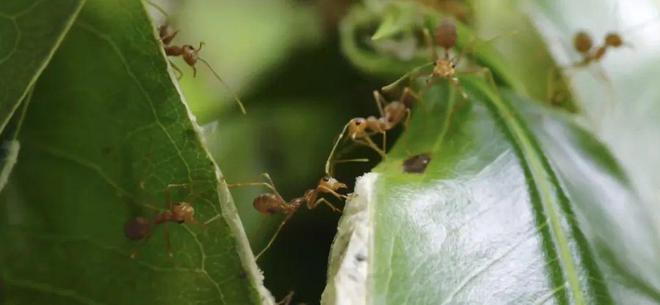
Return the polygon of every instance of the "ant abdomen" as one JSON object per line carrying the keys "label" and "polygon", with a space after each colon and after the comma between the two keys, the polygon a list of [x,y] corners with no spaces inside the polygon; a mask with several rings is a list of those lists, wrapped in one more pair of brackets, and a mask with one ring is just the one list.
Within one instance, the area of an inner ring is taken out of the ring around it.
{"label": "ant abdomen", "polygon": [[125,223],[124,227],[124,231],[125,235],[128,239],[136,241],[138,240],[142,240],[150,234],[151,230],[151,222],[145,218],[141,217],[135,217]]}
{"label": "ant abdomen", "polygon": [[159,28],[159,36],[161,40],[164,45],[169,45],[178,33],[178,32],[168,25],[161,25]]}
{"label": "ant abdomen", "polygon": [[256,210],[263,214],[270,215],[282,212],[282,203],[280,198],[276,195],[272,193],[265,193],[256,197],[253,202],[253,205]]}
{"label": "ant abdomen", "polygon": [[455,24],[449,21],[444,21],[436,28],[435,35],[436,40],[437,44],[446,50],[453,48],[456,44],[457,38],[457,33]]}

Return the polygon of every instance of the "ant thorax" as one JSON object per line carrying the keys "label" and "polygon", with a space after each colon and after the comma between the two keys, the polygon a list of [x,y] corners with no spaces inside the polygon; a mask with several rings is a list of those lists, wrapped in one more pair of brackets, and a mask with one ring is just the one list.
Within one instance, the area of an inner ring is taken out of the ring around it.
{"label": "ant thorax", "polygon": [[388,128],[387,124],[384,120],[377,118],[373,116],[369,116],[367,119],[366,123],[367,129],[371,130],[372,131],[380,133],[384,133]]}
{"label": "ant thorax", "polygon": [[454,76],[456,72],[454,63],[452,60],[445,58],[440,58],[435,61],[433,69],[433,76],[447,78]]}

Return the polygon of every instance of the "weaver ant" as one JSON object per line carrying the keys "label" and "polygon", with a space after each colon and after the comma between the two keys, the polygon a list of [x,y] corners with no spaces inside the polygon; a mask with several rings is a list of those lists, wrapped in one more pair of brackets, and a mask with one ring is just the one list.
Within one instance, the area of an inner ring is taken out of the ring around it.
{"label": "weaver ant", "polygon": [[[358,117],[351,119],[344,127],[340,133],[330,154],[329,160],[332,158],[339,143],[346,133],[353,142],[370,147],[379,154],[382,158],[386,157],[386,148],[387,142],[386,133],[394,128],[403,121],[406,126],[411,114],[411,108],[418,97],[410,88],[405,87],[399,99],[399,100],[388,102],[384,96],[377,90],[373,90],[373,95],[379,111],[380,117],[370,116],[366,118]],[[382,146],[380,149],[370,137],[375,134],[382,134]],[[330,172],[329,165],[326,165],[326,173]],[[349,160],[347,161],[358,161],[363,159]]]}
{"label": "weaver ant", "polygon": [[[164,233],[168,254],[172,256],[168,227],[167,223],[186,224],[200,224],[194,217],[195,210],[190,203],[184,201],[171,203],[169,189],[173,187],[178,187],[187,186],[184,184],[171,184],[167,186],[166,195],[169,205],[168,209],[157,214],[151,220],[144,217],[136,217],[126,222],[124,226],[124,234],[129,240],[145,242],[151,237],[156,226],[163,224],[165,232]],[[134,259],[137,255],[137,251],[133,251],[129,256]]]}
{"label": "weaver ant", "polygon": [[266,178],[267,182],[252,182],[227,184],[228,187],[261,186],[268,188],[271,192],[264,193],[256,197],[253,201],[254,208],[259,212],[266,215],[281,214],[285,215],[285,219],[281,222],[273,236],[264,248],[254,257],[257,259],[270,247],[283,227],[288,221],[302,205],[306,205],[308,209],[315,209],[319,204],[324,203],[334,211],[342,212],[325,198],[319,197],[323,194],[329,194],[340,199],[348,199],[346,195],[337,193],[341,189],[348,188],[345,184],[328,175],[321,178],[316,187],[308,190],[304,192],[303,196],[287,201],[283,198],[277,190],[274,183],[271,178],[266,172],[261,175]]}
{"label": "weaver ant", "polygon": [[[207,60],[199,56],[199,53],[204,46],[204,42],[200,42],[198,47],[196,48],[189,44],[179,45],[172,44],[172,42],[179,32],[178,30],[174,30],[169,24],[166,23],[158,27],[159,38],[163,46],[164,51],[167,56],[174,57],[181,57],[187,65],[191,67],[193,71],[193,77],[196,77],[197,72],[196,65],[198,61],[201,61],[212,73],[219,82],[232,94],[235,101],[238,105],[242,113],[246,113],[245,107],[240,99],[233,91],[220,75],[213,68]],[[146,2],[155,8],[168,20],[169,17],[165,10],[151,1]],[[177,77],[178,79],[182,77],[183,73],[174,63],[170,61],[170,64],[177,73]]]}
{"label": "weaver ant", "polygon": [[254,258],[258,260],[260,256],[268,250],[273,243],[283,227],[302,205],[306,205],[308,209],[313,209],[322,203],[326,205],[332,210],[336,212],[342,212],[337,208],[328,200],[320,196],[324,194],[328,194],[340,199],[347,199],[350,197],[337,192],[348,187],[343,183],[333,177],[333,169],[335,164],[347,162],[366,162],[368,159],[333,160],[333,153],[331,153],[328,158],[325,165],[325,170],[326,174],[321,178],[315,188],[310,189],[304,192],[303,196],[287,201],[283,198],[277,190],[273,181],[268,173],[261,174],[268,182],[252,182],[227,184],[228,188],[251,186],[262,186],[268,188],[271,192],[260,194],[253,201],[253,207],[259,212],[266,215],[281,214],[285,214],[284,218],[267,244]]}
{"label": "weaver ant", "polygon": [[583,59],[573,64],[574,67],[580,67],[588,65],[593,62],[598,62],[603,58],[609,48],[618,48],[624,45],[624,41],[619,34],[613,32],[606,34],[605,39],[602,45],[594,47],[592,38],[589,34],[583,31],[579,31],[574,35],[573,43],[575,50],[579,52]]}
{"label": "weaver ant", "polygon": [[[417,77],[421,70],[431,66],[433,70],[426,75],[426,84],[428,88],[436,79],[446,79],[459,91],[464,100],[469,98],[461,85],[457,75],[457,67],[466,49],[465,47],[457,57],[450,57],[450,52],[456,45],[458,35],[456,25],[450,21],[444,21],[436,27],[433,37],[428,29],[424,29],[423,33],[430,52],[432,62],[415,68],[390,84],[382,87],[382,91],[389,91],[395,88],[404,80],[411,80]],[[483,73],[485,69],[481,69],[474,71],[461,71],[460,74],[477,73]],[[436,48],[436,44],[444,49],[443,57],[439,57]]]}

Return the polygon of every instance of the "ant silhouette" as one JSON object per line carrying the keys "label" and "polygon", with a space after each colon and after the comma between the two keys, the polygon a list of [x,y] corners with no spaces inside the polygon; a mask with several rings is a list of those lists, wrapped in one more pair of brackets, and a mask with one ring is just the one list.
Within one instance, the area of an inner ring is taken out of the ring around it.
{"label": "ant silhouette", "polygon": [[[188,184],[169,184],[166,189],[165,193],[169,205],[168,209],[157,214],[151,220],[144,217],[136,217],[126,222],[124,226],[124,233],[127,238],[134,241],[146,242],[151,237],[156,226],[160,225],[164,225],[164,235],[166,242],[166,246],[169,256],[173,256],[171,249],[171,245],[167,223],[186,224],[200,224],[194,217],[195,211],[191,203],[183,201],[174,203],[170,200],[170,194],[169,189],[175,187],[184,187]],[[136,258],[137,252],[135,249],[130,255],[131,258]]]}
{"label": "ant silhouette", "polygon": [[[199,53],[204,46],[204,42],[200,42],[198,47],[196,48],[189,44],[179,45],[173,45],[172,43],[175,37],[178,35],[179,31],[173,29],[166,21],[166,23],[158,27],[159,38],[163,46],[164,51],[167,56],[174,57],[181,57],[187,65],[191,67],[193,71],[193,77],[196,77],[197,72],[196,65],[198,61],[203,63],[212,73],[215,77],[232,95],[235,101],[238,105],[242,113],[246,115],[246,110],[242,102],[220,75],[211,65],[209,62],[199,55]],[[156,4],[150,1],[145,1],[150,5],[154,7],[158,11],[168,20],[169,16],[165,10]],[[177,73],[177,79],[179,79],[183,76],[183,72],[171,61],[168,62]]]}

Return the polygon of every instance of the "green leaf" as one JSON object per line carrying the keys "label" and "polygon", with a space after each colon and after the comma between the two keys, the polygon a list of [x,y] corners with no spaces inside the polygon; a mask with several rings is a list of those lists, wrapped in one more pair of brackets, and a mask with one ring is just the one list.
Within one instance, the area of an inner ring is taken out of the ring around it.
{"label": "green leaf", "polygon": [[0,191],[4,189],[8,182],[10,176],[17,161],[20,149],[20,143],[18,139],[32,96],[32,91],[30,91],[21,105],[21,109],[18,115],[14,116],[2,135],[2,154],[0,158]]}
{"label": "green leaf", "polygon": [[74,21],[84,1],[79,0],[46,1],[40,0],[4,0],[0,5],[0,132],[2,132],[21,102],[27,94],[28,90],[36,81]]}
{"label": "green leaf", "polygon": [[[90,0],[37,85],[20,137],[22,152],[11,182],[4,195],[0,224],[0,278],[8,304],[270,304],[273,300],[261,285],[261,279],[233,203],[219,171],[203,145],[196,124],[173,83],[163,51],[141,2],[132,0],[112,1]],[[134,242],[125,237],[124,224],[136,217],[152,218],[173,204],[183,200],[194,206],[197,225],[172,223],[156,227],[151,238],[144,242]],[[165,240],[168,231],[171,242],[171,258]],[[167,188],[171,184],[183,186]]]}
{"label": "green leaf", "polygon": [[[660,269],[655,261],[660,245],[651,214],[646,213],[634,189],[605,147],[566,118],[543,109],[511,92],[500,95],[493,86],[481,78],[470,76],[460,78],[470,98],[466,102],[443,82],[428,89],[414,109],[411,122],[386,159],[371,173],[359,180],[354,199],[348,203],[335,240],[323,304],[392,304],[485,304],[548,304],[660,304]],[[423,174],[404,173],[403,162],[412,155],[428,153],[432,159]]]}

